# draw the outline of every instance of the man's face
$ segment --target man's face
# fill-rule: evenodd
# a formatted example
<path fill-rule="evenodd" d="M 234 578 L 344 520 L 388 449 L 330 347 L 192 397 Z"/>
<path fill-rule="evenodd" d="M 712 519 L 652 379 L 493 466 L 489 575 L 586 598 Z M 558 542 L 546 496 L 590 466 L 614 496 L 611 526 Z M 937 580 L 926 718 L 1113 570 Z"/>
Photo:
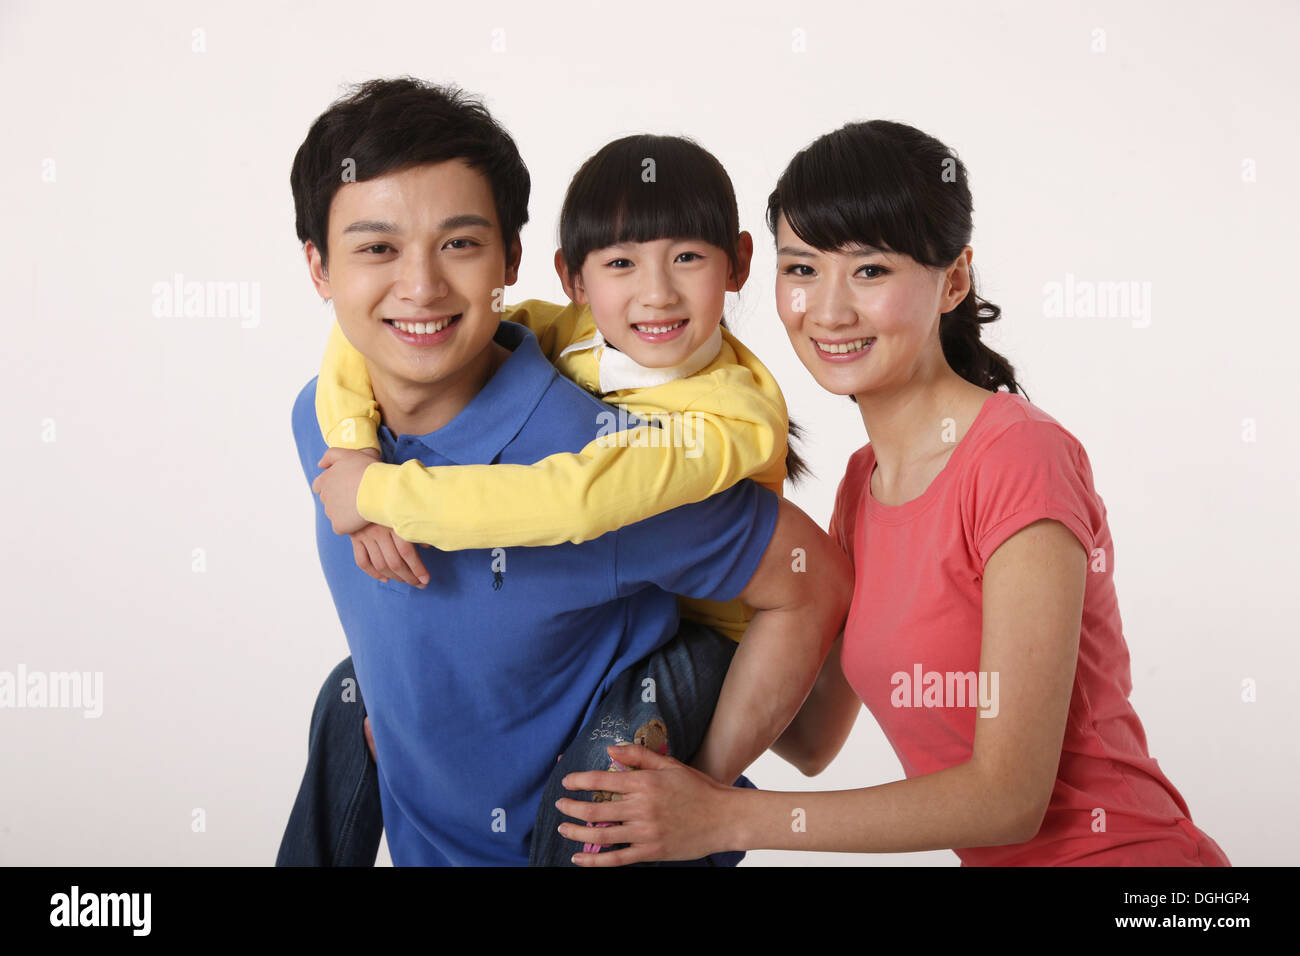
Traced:
<path fill-rule="evenodd" d="M 322 296 L 333 299 L 336 316 L 347 339 L 366 359 L 373 378 L 385 377 L 394 384 L 436 385 L 449 382 L 461 370 L 478 365 L 499 326 L 502 290 L 516 281 L 519 256 L 518 241 L 510 251 L 504 248 L 490 185 L 485 177 L 459 159 L 413 167 L 362 182 L 345 183 L 332 198 L 328 229 L 328 274 L 321 267 L 319 251 L 308 241 L 307 253 L 314 282 Z"/>

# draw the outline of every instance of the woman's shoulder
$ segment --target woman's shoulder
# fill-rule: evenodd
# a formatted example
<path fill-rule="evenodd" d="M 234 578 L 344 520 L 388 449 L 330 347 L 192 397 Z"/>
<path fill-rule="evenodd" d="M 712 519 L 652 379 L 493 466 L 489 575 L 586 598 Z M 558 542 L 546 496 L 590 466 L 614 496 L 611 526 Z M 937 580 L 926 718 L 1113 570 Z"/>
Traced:
<path fill-rule="evenodd" d="M 841 490 L 847 485 L 861 485 L 869 476 L 870 470 L 874 463 L 874 451 L 869 441 L 851 454 L 846 465 L 845 473 L 841 481 Z"/>
<path fill-rule="evenodd" d="M 963 520 L 983 562 L 1006 536 L 1039 516 L 1058 519 L 1073 531 L 1088 552 L 1099 535 L 1104 535 L 1105 507 L 1095 489 L 1091 465 L 1082 443 L 1055 418 L 1017 394 L 1000 393 L 993 398 L 977 430 L 958 484 L 963 504 Z"/>
<path fill-rule="evenodd" d="M 846 555 L 852 560 L 854 547 L 854 530 L 863 499 L 865 495 L 874 461 L 874 452 L 868 442 L 851 455 L 836 491 L 828 532 L 837 542 Z"/>
<path fill-rule="evenodd" d="M 1046 452 L 1053 449 L 1064 449 L 1074 453 L 1084 453 L 1083 444 L 1054 417 L 1019 394 L 999 391 L 989 398 L 977 421 L 978 429 L 973 427 L 969 437 L 973 438 L 970 459 L 975 460 L 992 450 L 1003 450 L 1014 447 L 1022 451 L 1037 449 Z"/>

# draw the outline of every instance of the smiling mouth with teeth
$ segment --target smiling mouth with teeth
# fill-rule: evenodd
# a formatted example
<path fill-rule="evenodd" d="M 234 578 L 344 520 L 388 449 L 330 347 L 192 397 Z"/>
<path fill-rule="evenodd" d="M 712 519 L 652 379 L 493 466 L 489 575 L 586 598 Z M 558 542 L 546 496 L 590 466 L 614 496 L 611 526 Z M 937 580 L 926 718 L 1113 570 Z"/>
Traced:
<path fill-rule="evenodd" d="M 385 322 L 406 333 L 419 335 L 426 334 L 431 334 L 441 331 L 453 322 L 460 318 L 459 314 L 434 322 L 414 322 L 391 319 L 384 319 Z"/>
<path fill-rule="evenodd" d="M 846 354 L 864 350 L 876 341 L 876 337 L 870 337 L 837 344 L 825 343 L 813 340 L 818 350 L 831 354 Z"/>
<path fill-rule="evenodd" d="M 660 334 L 672 331 L 686 324 L 686 320 L 682 319 L 672 323 L 656 325 L 648 324 L 634 324 L 634 328 L 639 331 L 649 334 Z"/>

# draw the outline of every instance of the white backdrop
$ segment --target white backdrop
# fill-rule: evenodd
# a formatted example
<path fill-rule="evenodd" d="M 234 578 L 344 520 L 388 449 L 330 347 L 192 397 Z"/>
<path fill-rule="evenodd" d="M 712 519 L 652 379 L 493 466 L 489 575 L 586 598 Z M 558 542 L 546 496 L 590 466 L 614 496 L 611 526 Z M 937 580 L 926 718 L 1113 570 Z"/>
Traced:
<path fill-rule="evenodd" d="M 518 298 L 561 296 L 550 262 L 561 195 L 578 164 L 607 140 L 635 131 L 691 134 L 727 166 L 758 249 L 751 282 L 732 304 L 733 326 L 782 381 L 793 416 L 806 426 L 815 478 L 791 496 L 823 526 L 848 455 L 868 440 L 854 405 L 822 392 L 794 356 L 773 309 L 774 252 L 761 218 L 766 195 L 797 148 L 852 119 L 889 118 L 913 124 L 955 147 L 969 168 L 976 206 L 975 262 L 984 295 L 1005 309 L 988 340 L 1013 361 L 1032 399 L 1085 443 L 1116 541 L 1115 578 L 1133 663 L 1134 701 L 1155 755 L 1201 825 L 1237 864 L 1296 864 L 1297 536 L 1296 362 L 1300 344 L 1295 297 L 1300 16 L 1295 3 L 1038 3 L 634 4 L 226 3 L 48 4 L 6 0 L 0 8 L 0 95 L 2 103 L 0 274 L 9 307 L 1 384 L 7 422 L 0 671 L 101 673 L 100 717 L 72 708 L 0 708 L 0 862 L 14 864 L 271 864 L 304 764 L 309 713 L 321 680 L 348 651 L 314 551 L 311 498 L 289 432 L 291 401 L 317 370 L 330 320 L 310 284 L 294 230 L 288 169 L 309 124 L 350 82 L 407 73 L 477 91 L 516 138 L 535 181 Z M 766 789 L 847 789 L 900 778 L 900 764 L 865 710 L 840 759 L 810 780 L 769 754 L 750 773 Z M 255 316 L 181 318 L 155 314 L 154 285 L 182 281 L 235 281 L 257 296 Z M 1050 283 L 1135 282 L 1151 296 L 1149 314 L 1050 317 Z M 751 853 L 748 864 L 956 864 L 945 851 L 902 855 Z"/>

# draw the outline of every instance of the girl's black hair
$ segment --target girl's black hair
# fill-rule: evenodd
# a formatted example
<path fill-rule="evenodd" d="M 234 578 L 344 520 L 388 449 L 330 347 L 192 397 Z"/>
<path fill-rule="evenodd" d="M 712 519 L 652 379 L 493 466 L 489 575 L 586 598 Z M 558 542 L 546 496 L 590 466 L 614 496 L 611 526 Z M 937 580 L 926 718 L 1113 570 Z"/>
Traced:
<path fill-rule="evenodd" d="M 712 154 L 687 137 L 635 134 L 608 143 L 584 163 L 569 185 L 561 211 L 560 245 L 567 268 L 576 276 L 590 252 L 622 242 L 645 242 L 666 238 L 698 239 L 727 251 L 734 275 L 738 270 L 736 243 L 739 232 L 737 205 L 733 185 L 724 168 Z"/>
<path fill-rule="evenodd" d="M 716 157 L 688 137 L 638 134 L 609 142 L 586 161 L 572 179 L 564 199 L 560 220 L 560 249 L 567 270 L 576 277 L 591 252 L 622 242 L 646 242 L 662 239 L 697 239 L 726 251 L 734 278 L 739 272 L 737 241 L 740 232 L 737 203 L 731 179 Z M 790 421 L 787 445 L 786 465 L 788 478 L 795 483 L 810 471 L 792 443 L 801 436 L 798 426 Z"/>
<path fill-rule="evenodd" d="M 768 199 L 767 223 L 774 237 L 782 214 L 796 235 L 814 248 L 829 251 L 860 244 L 904 254 L 929 267 L 947 267 L 954 262 L 972 235 L 972 202 L 966 168 L 955 152 L 938 140 L 910 126 L 885 120 L 851 123 L 814 141 L 791 160 Z M 963 379 L 993 392 L 1003 387 L 1026 396 L 1009 361 L 980 341 L 981 325 L 998 320 L 1002 309 L 977 295 L 973 269 L 969 293 L 957 306 L 940 318 L 940 339 L 945 360 Z"/>

